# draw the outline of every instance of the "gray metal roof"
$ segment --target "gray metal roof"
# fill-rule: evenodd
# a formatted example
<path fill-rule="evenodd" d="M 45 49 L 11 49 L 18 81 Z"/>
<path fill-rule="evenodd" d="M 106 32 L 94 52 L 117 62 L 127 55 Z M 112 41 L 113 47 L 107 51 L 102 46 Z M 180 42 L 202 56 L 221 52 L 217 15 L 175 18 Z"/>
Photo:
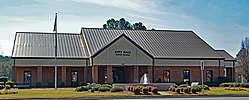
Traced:
<path fill-rule="evenodd" d="M 235 60 L 234 57 L 232 57 L 229 53 L 224 50 L 216 50 L 216 52 L 220 55 L 226 59 L 224 60 Z"/>
<path fill-rule="evenodd" d="M 55 55 L 54 50 L 55 52 L 54 37 L 54 33 L 47 33 L 27 32 L 17 32 L 15 38 L 14 46 L 13 48 L 12 57 L 44 57 L 53 58 Z M 62 33 L 58 33 L 57 43 L 58 45 L 58 54 L 57 52 L 58 58 L 86 58 L 86 53 L 83 48 L 81 35 L 80 34 Z"/>
<path fill-rule="evenodd" d="M 165 30 L 154 30 L 156 31 L 148 30 L 115 30 L 111 29 L 93 28 L 82 28 L 81 32 L 86 39 L 90 54 L 92 55 L 112 41 L 116 38 L 120 36 L 121 34 L 125 34 L 127 36 L 138 45 L 153 56 L 155 58 L 206 58 L 223 59 L 215 50 L 199 37 L 192 31 L 187 31 Z"/>

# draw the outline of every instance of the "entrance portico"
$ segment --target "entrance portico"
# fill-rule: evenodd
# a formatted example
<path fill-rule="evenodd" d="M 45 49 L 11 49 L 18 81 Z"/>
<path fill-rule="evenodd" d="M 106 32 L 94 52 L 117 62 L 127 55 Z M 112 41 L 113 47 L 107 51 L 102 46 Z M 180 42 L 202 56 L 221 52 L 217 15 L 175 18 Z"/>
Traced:
<path fill-rule="evenodd" d="M 93 71 L 92 76 L 93 82 L 100 83 L 136 83 L 140 82 L 140 78 L 141 78 L 143 74 L 147 73 L 151 77 L 153 72 L 152 71 L 152 66 L 114 66 L 110 65 L 104 66 L 100 66 L 94 65 L 93 67 Z M 150 78 L 150 82 L 152 82 L 152 78 Z M 97 73 L 99 74 L 94 74 Z"/>

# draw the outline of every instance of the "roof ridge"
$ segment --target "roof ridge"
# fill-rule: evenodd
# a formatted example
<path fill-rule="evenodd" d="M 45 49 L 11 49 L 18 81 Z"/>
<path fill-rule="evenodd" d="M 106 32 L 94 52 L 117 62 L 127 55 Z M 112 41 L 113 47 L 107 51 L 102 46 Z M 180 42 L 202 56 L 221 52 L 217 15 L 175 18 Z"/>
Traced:
<path fill-rule="evenodd" d="M 230 56 L 230 52 L 229 54 L 226 50 L 214 50 L 217 51 L 223 51 L 230 57 L 234 59 L 236 58 L 234 57 L 231 55 Z M 221 54 L 217 52 L 221 57 L 222 55 Z"/>
<path fill-rule="evenodd" d="M 178 30 L 174 29 L 170 30 L 172 29 L 164 30 L 165 29 L 161 30 L 163 29 L 155 30 L 140 30 L 126 29 L 111 29 L 97 28 L 91 28 L 83 27 L 80 29 L 94 29 L 107 30 L 122 30 L 135 31 L 160 31 L 173 32 L 193 32 L 193 30 Z"/>
<path fill-rule="evenodd" d="M 22 34 L 54 34 L 56 33 L 48 32 L 17 32 L 15 33 Z M 59 34 L 60 35 L 64 35 L 68 34 L 73 35 L 80 35 L 80 33 L 57 33 L 57 36 Z"/>

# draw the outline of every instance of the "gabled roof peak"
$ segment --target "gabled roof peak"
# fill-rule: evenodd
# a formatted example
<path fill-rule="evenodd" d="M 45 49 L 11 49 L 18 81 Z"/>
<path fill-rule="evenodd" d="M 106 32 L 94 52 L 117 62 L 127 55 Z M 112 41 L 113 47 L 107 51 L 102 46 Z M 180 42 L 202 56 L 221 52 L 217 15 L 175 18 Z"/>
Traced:
<path fill-rule="evenodd" d="M 114 29 L 92 28 L 82 28 L 81 33 L 86 39 L 89 50 L 90 55 L 92 55 L 99 51 L 100 49 L 104 47 L 110 43 L 118 37 L 123 35 L 129 37 L 136 44 L 155 58 L 196 58 L 201 59 L 208 58 L 225 59 L 219 55 L 215 50 L 199 37 L 192 31 L 186 31 L 164 30 L 124 30 Z"/>

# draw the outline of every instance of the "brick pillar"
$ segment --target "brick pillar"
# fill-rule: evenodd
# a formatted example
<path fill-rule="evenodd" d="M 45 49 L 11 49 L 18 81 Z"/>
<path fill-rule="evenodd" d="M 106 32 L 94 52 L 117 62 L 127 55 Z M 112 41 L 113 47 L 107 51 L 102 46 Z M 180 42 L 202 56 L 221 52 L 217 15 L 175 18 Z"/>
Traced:
<path fill-rule="evenodd" d="M 149 82 L 152 82 L 153 75 L 153 71 L 152 73 L 153 70 L 152 70 L 153 66 L 148 66 L 148 72 L 149 78 Z"/>
<path fill-rule="evenodd" d="M 134 75 L 133 79 L 134 77 L 133 82 L 138 83 L 139 81 L 138 76 L 139 78 L 139 67 L 138 66 L 134 66 L 133 71 L 134 74 L 132 75 Z"/>
<path fill-rule="evenodd" d="M 12 66 L 12 79 L 15 83 L 16 81 L 16 73 L 17 75 L 16 71 L 16 67 L 14 66 Z"/>
<path fill-rule="evenodd" d="M 84 72 L 83 70 L 84 74 L 84 81 L 87 82 L 88 82 L 87 77 L 88 79 L 88 67 L 86 66 L 83 68 Z"/>
<path fill-rule="evenodd" d="M 112 69 L 112 67 L 113 66 L 109 65 L 107 67 L 107 83 L 113 83 Z"/>
<path fill-rule="evenodd" d="M 92 82 L 94 83 L 98 83 L 98 65 L 93 65 L 92 68 Z"/>
<path fill-rule="evenodd" d="M 66 84 L 66 74 L 67 70 L 66 72 L 66 67 L 62 67 L 61 70 L 61 82 L 65 82 L 64 83 L 66 87 L 67 82 Z"/>
<path fill-rule="evenodd" d="M 42 82 L 42 67 L 40 66 L 38 67 L 37 68 L 37 82 Z"/>

